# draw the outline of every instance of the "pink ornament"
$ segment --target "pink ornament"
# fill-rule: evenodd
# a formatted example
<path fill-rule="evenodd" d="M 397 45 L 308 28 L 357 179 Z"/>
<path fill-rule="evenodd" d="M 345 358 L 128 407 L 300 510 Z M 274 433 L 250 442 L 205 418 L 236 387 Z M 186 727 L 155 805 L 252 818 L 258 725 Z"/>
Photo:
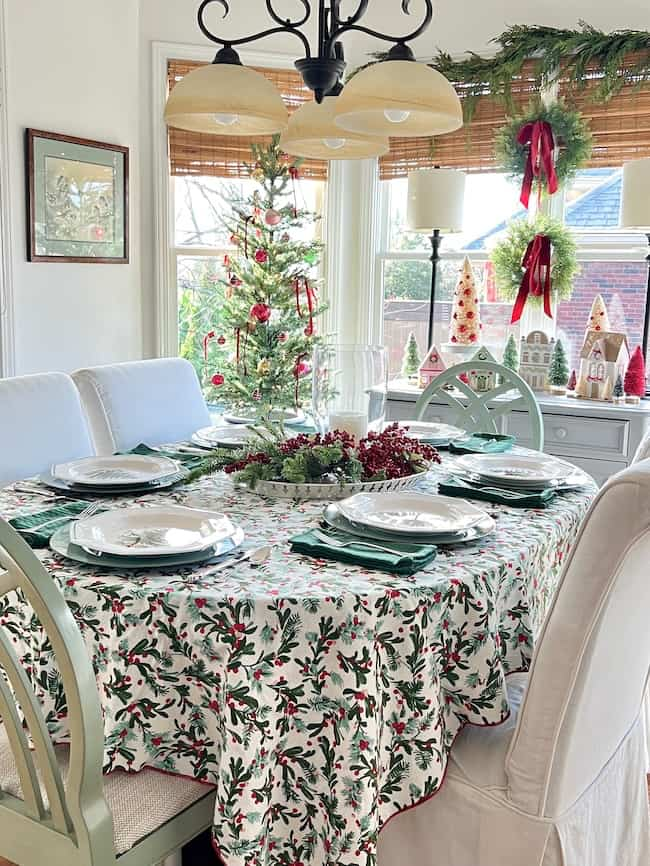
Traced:
<path fill-rule="evenodd" d="M 271 309 L 267 304 L 261 303 L 256 303 L 251 308 L 249 314 L 251 319 L 261 323 L 266 323 L 269 319 L 271 315 Z"/>
<path fill-rule="evenodd" d="M 268 254 L 265 249 L 258 248 L 254 255 L 255 261 L 259 264 L 266 264 L 268 261 Z"/>
<path fill-rule="evenodd" d="M 230 276 L 230 285 L 234 287 L 239 287 L 242 285 L 242 281 L 235 275 Z"/>
<path fill-rule="evenodd" d="M 280 213 L 273 209 L 266 210 L 265 221 L 268 225 L 273 227 L 278 225 L 281 221 L 282 217 Z"/>
<path fill-rule="evenodd" d="M 301 361 L 295 365 L 294 370 L 294 375 L 298 378 L 303 377 L 307 375 L 311 372 L 311 366 L 304 361 Z"/>
<path fill-rule="evenodd" d="M 218 373 L 212 376 L 211 382 L 214 386 L 218 387 L 223 385 L 225 381 L 223 374 Z"/>

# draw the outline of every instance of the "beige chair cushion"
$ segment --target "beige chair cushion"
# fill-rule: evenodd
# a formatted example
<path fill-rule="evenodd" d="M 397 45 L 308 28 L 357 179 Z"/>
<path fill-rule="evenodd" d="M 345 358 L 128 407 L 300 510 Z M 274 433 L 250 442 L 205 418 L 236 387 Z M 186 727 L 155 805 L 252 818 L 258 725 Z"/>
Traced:
<path fill-rule="evenodd" d="M 508 785 L 505 768 L 506 756 L 517 721 L 519 712 L 528 682 L 528 673 L 516 673 L 508 676 L 506 682 L 510 714 L 507 720 L 500 725 L 483 727 L 471 725 L 467 725 L 458 737 L 451 750 L 448 771 L 449 776 L 455 776 L 469 784 L 484 789 L 505 791 Z"/>
<path fill-rule="evenodd" d="M 145 769 L 137 773 L 130 774 L 119 770 L 104 776 L 104 796 L 113 816 L 116 855 L 123 854 L 166 823 L 200 800 L 215 795 L 213 787 L 188 778 L 166 774 L 155 770 Z M 0 789 L 7 794 L 23 799 L 23 795 L 19 777 L 4 728 L 0 723 Z M 64 746 L 56 747 L 56 753 L 65 785 L 68 769 L 68 749 Z M 42 790 L 43 799 L 47 807 L 46 793 Z"/>

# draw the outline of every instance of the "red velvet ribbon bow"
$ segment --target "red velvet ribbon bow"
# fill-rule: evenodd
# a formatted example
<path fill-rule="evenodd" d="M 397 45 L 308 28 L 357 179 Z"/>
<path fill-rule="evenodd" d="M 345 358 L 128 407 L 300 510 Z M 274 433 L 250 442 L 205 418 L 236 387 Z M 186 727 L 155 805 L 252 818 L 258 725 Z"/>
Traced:
<path fill-rule="evenodd" d="M 546 175 L 548 194 L 554 194 L 558 188 L 558 183 L 554 161 L 554 151 L 555 143 L 551 125 L 546 121 L 537 120 L 526 124 L 521 128 L 517 136 L 517 142 L 523 146 L 528 146 L 528 155 L 524 172 L 520 200 L 524 207 L 528 208 L 530 196 L 534 179 L 538 180 L 541 195 L 541 179 L 542 173 Z"/>
<path fill-rule="evenodd" d="M 552 319 L 551 296 L 551 242 L 549 236 L 542 234 L 538 234 L 529 242 L 522 261 L 524 273 L 513 309 L 511 323 L 516 323 L 521 317 L 528 295 L 543 296 L 544 312 Z"/>

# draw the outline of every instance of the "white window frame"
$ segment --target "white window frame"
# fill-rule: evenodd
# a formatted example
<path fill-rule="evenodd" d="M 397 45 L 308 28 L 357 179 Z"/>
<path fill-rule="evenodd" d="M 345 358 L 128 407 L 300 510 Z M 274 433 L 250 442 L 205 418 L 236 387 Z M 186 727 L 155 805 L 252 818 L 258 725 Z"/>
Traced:
<path fill-rule="evenodd" d="M 7 34 L 6 23 L 7 19 L 6 0 L 0 0 L 0 378 L 15 375 L 15 338 L 14 283 L 12 228 L 9 197 L 12 172 L 10 164 L 8 130 Z"/>

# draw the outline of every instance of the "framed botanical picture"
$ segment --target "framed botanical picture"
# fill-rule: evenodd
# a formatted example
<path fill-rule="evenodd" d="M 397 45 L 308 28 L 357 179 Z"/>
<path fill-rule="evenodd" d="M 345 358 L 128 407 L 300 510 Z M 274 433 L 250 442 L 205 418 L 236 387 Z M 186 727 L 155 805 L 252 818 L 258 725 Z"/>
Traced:
<path fill-rule="evenodd" d="M 34 262 L 127 263 L 129 259 L 128 238 L 128 210 L 129 150 L 125 147 L 27 128 L 26 150 L 28 197 L 28 260 Z"/>

